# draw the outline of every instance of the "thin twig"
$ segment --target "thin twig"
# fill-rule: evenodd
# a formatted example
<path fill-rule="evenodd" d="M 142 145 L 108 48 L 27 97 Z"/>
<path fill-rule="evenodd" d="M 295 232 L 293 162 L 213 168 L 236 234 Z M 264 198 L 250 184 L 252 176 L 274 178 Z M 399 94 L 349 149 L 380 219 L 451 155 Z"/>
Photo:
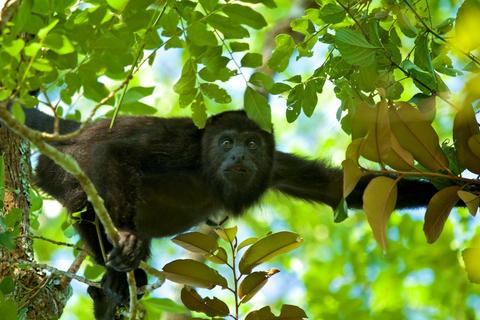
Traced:
<path fill-rule="evenodd" d="M 25 264 L 30 266 L 33 268 L 38 269 L 42 269 L 52 273 L 53 274 L 62 276 L 70 278 L 86 284 L 90 286 L 93 286 L 98 288 L 102 288 L 101 284 L 98 282 L 92 281 L 71 272 L 61 270 L 46 264 L 41 264 L 33 261 L 25 260 L 19 260 L 15 262 L 12 261 L 12 263 L 17 264 Z"/>
<path fill-rule="evenodd" d="M 426 23 L 423 19 L 409 2 L 408 0 L 403 1 L 416 17 L 429 33 L 430 33 L 438 39 L 442 41 L 448 45 L 468 58 L 475 63 L 480 66 L 480 61 L 477 57 L 470 53 L 463 50 L 454 44 L 445 39 L 444 37 L 439 34 L 429 26 Z"/>

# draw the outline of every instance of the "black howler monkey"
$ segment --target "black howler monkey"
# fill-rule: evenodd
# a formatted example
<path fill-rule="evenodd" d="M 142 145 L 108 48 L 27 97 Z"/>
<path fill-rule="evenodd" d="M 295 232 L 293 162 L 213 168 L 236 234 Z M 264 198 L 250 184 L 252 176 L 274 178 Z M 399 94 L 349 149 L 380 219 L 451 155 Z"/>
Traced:
<path fill-rule="evenodd" d="M 162 237 L 180 233 L 207 219 L 217 211 L 225 210 L 234 215 L 239 215 L 257 202 L 269 188 L 305 200 L 323 203 L 335 208 L 342 198 L 342 170 L 327 167 L 320 161 L 306 160 L 291 154 L 276 151 L 273 135 L 262 130 L 241 111 L 229 111 L 210 117 L 204 129 L 198 129 L 189 118 L 119 117 L 113 129 L 109 130 L 109 121 L 100 121 L 91 125 L 82 133 L 71 141 L 52 143 L 60 150 L 73 156 L 94 183 L 114 223 L 120 232 L 119 246 L 112 246 L 103 233 L 103 242 L 108 253 L 107 261 L 103 260 L 95 227 L 90 221 L 95 220 L 95 214 L 78 182 L 47 157 L 40 156 L 36 172 L 36 184 L 58 200 L 71 212 L 82 211 L 82 218 L 75 226 L 88 250 L 97 263 L 107 267 L 103 282 L 103 290 L 91 286 L 88 291 L 94 300 L 94 310 L 96 319 L 113 319 L 117 305 L 125 302 L 129 296 L 125 272 L 134 269 L 138 286 L 146 285 L 146 275 L 138 266 L 140 261 L 148 258 L 150 241 L 153 237 Z M 436 190 L 430 183 L 422 181 L 400 180 L 397 208 L 425 206 Z M 53 132 L 53 118 L 35 109 L 25 109 L 27 126 L 42 131 Z M 362 206 L 362 192 L 373 176 L 367 176 L 362 179 L 347 200 L 349 207 L 357 208 Z M 76 121 L 61 120 L 60 131 L 64 133 L 73 131 L 80 126 Z"/>

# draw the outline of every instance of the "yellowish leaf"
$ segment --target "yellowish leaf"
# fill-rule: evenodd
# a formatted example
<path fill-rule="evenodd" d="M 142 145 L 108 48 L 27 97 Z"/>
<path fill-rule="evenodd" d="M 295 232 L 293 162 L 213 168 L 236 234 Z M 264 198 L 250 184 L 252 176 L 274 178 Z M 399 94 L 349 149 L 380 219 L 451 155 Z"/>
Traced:
<path fill-rule="evenodd" d="M 211 289 L 217 285 L 223 288 L 227 288 L 227 280 L 215 270 L 198 261 L 191 259 L 180 260 L 179 259 L 166 264 L 163 268 L 164 273 L 166 278 L 171 281 L 196 287 Z"/>
<path fill-rule="evenodd" d="M 240 303 L 244 303 L 250 300 L 267 282 L 269 278 L 281 270 L 276 269 L 272 269 L 268 271 L 264 271 L 254 272 L 248 275 L 240 284 L 238 291 L 238 295 L 241 300 Z"/>
<path fill-rule="evenodd" d="M 437 134 L 428 121 L 427 122 L 420 111 L 407 103 L 401 102 L 394 108 L 389 108 L 390 122 L 392 131 L 403 148 L 411 153 L 415 159 L 425 167 L 433 171 L 448 170 L 448 160 L 439 145 L 439 139 Z"/>
<path fill-rule="evenodd" d="M 466 191 L 460 190 L 459 189 L 458 194 L 459 198 L 465 203 L 469 211 L 472 216 L 475 216 L 478 210 L 480 204 L 480 200 L 479 196 Z"/>
<path fill-rule="evenodd" d="M 373 122 L 369 128 L 367 136 L 363 141 L 360 151 L 362 156 L 366 157 L 368 159 L 382 163 L 385 163 L 385 156 L 390 152 L 391 146 L 391 135 L 387 104 L 384 100 L 377 104 L 375 111 L 375 122 Z"/>
<path fill-rule="evenodd" d="M 285 231 L 270 234 L 259 240 L 248 248 L 242 257 L 239 263 L 239 269 L 242 274 L 248 274 L 256 266 L 280 254 L 288 252 L 300 246 L 303 240 L 297 233 Z"/>
<path fill-rule="evenodd" d="M 197 291 L 192 288 L 188 287 L 184 287 L 181 291 L 181 299 L 183 304 L 190 310 L 204 313 L 211 317 L 226 317 L 229 313 L 229 309 L 227 305 L 222 301 L 216 297 L 212 298 L 203 298 L 199 295 Z"/>
<path fill-rule="evenodd" d="M 479 158 L 480 158 L 480 134 L 478 134 L 471 136 L 468 140 L 468 145 L 471 151 Z"/>
<path fill-rule="evenodd" d="M 206 254 L 211 255 L 218 247 L 217 240 L 212 237 L 202 233 L 198 232 L 190 232 L 182 234 L 178 235 L 172 239 L 172 243 L 173 242 L 189 251 L 196 253 Z"/>
<path fill-rule="evenodd" d="M 452 209 L 459 199 L 458 191 L 460 190 L 460 186 L 449 186 L 437 192 L 431 199 L 428 205 L 423 228 L 428 243 L 432 243 L 436 241 L 442 232 L 444 225 Z"/>
<path fill-rule="evenodd" d="M 347 199 L 347 197 L 354 189 L 356 185 L 360 179 L 363 175 L 363 174 L 359 166 L 349 159 L 347 159 L 342 162 L 343 172 L 343 198 Z"/>
<path fill-rule="evenodd" d="M 387 240 L 386 231 L 388 220 L 395 207 L 397 196 L 397 181 L 387 177 L 380 176 L 372 179 L 365 189 L 363 196 L 363 208 L 366 214 L 370 226 L 377 241 L 384 250 L 387 248 Z"/>
<path fill-rule="evenodd" d="M 366 103 L 360 103 L 357 107 L 354 114 L 352 118 L 352 141 L 358 138 L 362 138 L 366 136 L 370 127 L 374 124 L 376 117 L 376 113 L 374 108 L 370 106 Z"/>
<path fill-rule="evenodd" d="M 233 242 L 234 239 L 237 233 L 237 226 L 233 226 L 235 227 L 227 228 L 216 228 L 215 231 L 219 237 L 223 239 L 225 241 L 230 243 Z"/>
<path fill-rule="evenodd" d="M 363 138 L 359 138 L 352 141 L 347 148 L 345 158 L 350 160 L 356 164 L 358 164 L 358 160 L 360 156 L 360 148 L 363 143 L 364 139 Z"/>
<path fill-rule="evenodd" d="M 460 164 L 464 167 L 475 173 L 480 174 L 480 158 L 475 155 L 469 145 L 469 139 L 474 136 L 478 135 L 480 132 L 475 116 L 475 114 L 471 106 L 466 106 L 456 114 L 453 127 L 453 135 L 457 158 Z M 473 140 L 472 145 L 473 147 Z"/>
<path fill-rule="evenodd" d="M 462 252 L 462 256 L 465 264 L 465 268 L 467 272 L 469 280 L 472 282 L 476 283 L 480 283 L 480 248 L 478 247 L 474 247 L 472 248 L 468 248 Z"/>

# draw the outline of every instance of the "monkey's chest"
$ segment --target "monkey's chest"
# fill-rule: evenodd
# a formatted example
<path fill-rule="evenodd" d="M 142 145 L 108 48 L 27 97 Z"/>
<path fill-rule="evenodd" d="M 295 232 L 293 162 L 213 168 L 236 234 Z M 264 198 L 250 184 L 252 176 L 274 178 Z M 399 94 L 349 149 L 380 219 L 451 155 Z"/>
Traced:
<path fill-rule="evenodd" d="M 139 191 L 136 206 L 135 224 L 139 233 L 147 237 L 164 237 L 182 232 L 204 221 L 210 216 L 220 209 L 221 207 L 210 192 L 208 187 L 201 177 L 187 172 L 167 175 L 150 176 L 147 180 L 142 181 L 142 185 Z"/>

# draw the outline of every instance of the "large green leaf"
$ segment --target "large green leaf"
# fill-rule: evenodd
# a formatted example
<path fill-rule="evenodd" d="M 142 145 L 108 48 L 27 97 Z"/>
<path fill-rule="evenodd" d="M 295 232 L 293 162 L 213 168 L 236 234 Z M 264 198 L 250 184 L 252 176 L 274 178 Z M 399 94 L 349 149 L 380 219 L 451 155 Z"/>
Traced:
<path fill-rule="evenodd" d="M 295 47 L 295 43 L 293 39 L 290 35 L 285 34 L 281 34 L 275 37 L 275 49 L 272 54 L 268 62 L 268 66 L 277 72 L 281 72 L 285 70 L 289 64 L 290 58 L 293 53 Z"/>
<path fill-rule="evenodd" d="M 248 248 L 242 257 L 239 264 L 239 269 L 242 274 L 249 274 L 253 268 L 264 262 L 269 260 L 278 255 L 288 252 L 297 248 L 302 244 L 303 240 L 297 233 L 285 231 L 270 234 L 259 240 Z"/>
<path fill-rule="evenodd" d="M 253 28 L 258 29 L 265 27 L 267 23 L 263 16 L 258 12 L 249 7 L 236 4 L 226 4 L 223 10 L 232 20 L 237 22 L 241 24 L 247 25 Z"/>
<path fill-rule="evenodd" d="M 373 64 L 375 61 L 375 55 L 377 51 L 378 47 L 371 44 L 367 41 L 362 33 L 348 28 L 342 28 L 337 30 L 335 37 L 335 43 L 337 46 L 344 59 L 351 64 L 356 65 L 364 65 L 364 66 Z"/>
<path fill-rule="evenodd" d="M 336 4 L 332 3 L 328 3 L 322 7 L 319 12 L 320 17 L 325 23 L 332 24 L 338 23 L 344 20 L 346 13 L 344 9 L 340 6 Z"/>
<path fill-rule="evenodd" d="M 244 108 L 246 112 L 248 117 L 253 120 L 264 130 L 271 132 L 272 128 L 270 107 L 267 100 L 264 95 L 261 94 L 255 90 L 248 86 L 244 95 Z"/>

